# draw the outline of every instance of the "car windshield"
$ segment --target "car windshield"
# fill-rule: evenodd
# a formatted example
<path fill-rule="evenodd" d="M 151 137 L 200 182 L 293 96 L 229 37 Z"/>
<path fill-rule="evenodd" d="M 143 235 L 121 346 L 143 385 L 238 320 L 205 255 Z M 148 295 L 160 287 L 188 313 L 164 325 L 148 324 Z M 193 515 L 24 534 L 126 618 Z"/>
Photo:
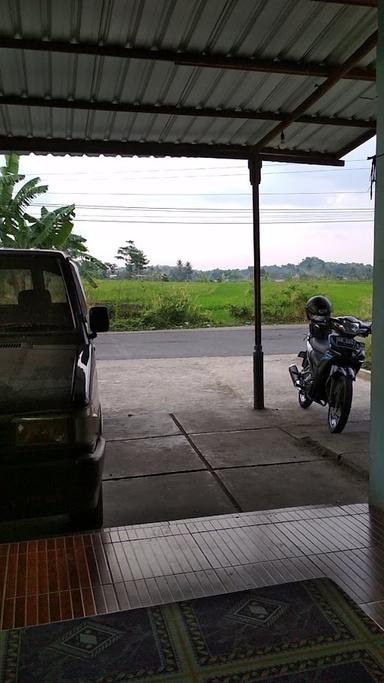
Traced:
<path fill-rule="evenodd" d="M 18 255 L 6 253 L 0 254 L 0 334 L 14 333 L 19 331 L 23 334 L 45 332 L 66 332 L 74 330 L 74 321 L 60 262 L 60 258 L 53 255 L 43 255 L 30 253 Z"/>

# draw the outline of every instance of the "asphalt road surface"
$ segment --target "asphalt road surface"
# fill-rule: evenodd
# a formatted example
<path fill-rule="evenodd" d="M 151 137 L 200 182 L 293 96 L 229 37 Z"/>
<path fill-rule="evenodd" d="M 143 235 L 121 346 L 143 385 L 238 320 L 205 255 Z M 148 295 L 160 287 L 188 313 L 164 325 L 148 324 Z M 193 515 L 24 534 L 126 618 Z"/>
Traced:
<path fill-rule="evenodd" d="M 140 332 L 113 332 L 99 335 L 96 341 L 97 357 L 101 360 L 116 360 L 139 359 L 204 357 L 247 356 L 252 354 L 254 342 L 254 330 L 250 327 L 235 328 L 214 328 L 183 330 L 171 330 Z M 303 341 L 308 326 L 302 325 L 283 325 L 281 326 L 263 326 L 263 348 L 265 354 L 292 354 L 305 347 Z"/>

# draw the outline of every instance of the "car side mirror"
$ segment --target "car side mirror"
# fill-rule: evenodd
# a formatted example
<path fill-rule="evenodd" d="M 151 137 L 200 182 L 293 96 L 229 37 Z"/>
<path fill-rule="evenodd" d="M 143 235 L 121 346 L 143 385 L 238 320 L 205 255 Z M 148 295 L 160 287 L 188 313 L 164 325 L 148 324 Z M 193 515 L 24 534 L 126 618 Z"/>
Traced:
<path fill-rule="evenodd" d="M 109 329 L 109 318 L 108 309 L 103 306 L 92 306 L 89 311 L 89 324 L 92 335 L 96 336 L 97 333 L 102 332 L 107 332 Z"/>

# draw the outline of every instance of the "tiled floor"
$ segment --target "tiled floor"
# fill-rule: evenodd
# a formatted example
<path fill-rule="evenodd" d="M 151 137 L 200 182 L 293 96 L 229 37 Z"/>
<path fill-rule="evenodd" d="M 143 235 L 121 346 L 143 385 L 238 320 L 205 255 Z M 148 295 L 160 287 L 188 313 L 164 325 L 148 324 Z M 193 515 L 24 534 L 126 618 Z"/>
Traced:
<path fill-rule="evenodd" d="M 379 623 L 384 626 L 384 517 L 368 509 L 366 503 L 346 506 L 326 507 L 306 507 L 227 515 L 183 521 L 115 528 L 96 533 L 0 545 L 0 622 L 3 629 L 163 603 L 326 575 L 334 580 Z"/>

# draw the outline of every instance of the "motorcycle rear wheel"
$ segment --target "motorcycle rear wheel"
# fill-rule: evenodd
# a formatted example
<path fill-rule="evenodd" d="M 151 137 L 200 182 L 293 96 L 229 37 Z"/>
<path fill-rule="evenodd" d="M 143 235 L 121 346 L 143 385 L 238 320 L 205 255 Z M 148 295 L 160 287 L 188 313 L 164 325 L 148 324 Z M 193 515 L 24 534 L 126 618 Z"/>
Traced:
<path fill-rule="evenodd" d="M 352 381 L 351 377 L 343 375 L 338 375 L 332 379 L 331 390 L 331 394 L 329 398 L 328 421 L 328 428 L 331 433 L 341 433 L 347 423 L 351 408 L 353 392 Z"/>

